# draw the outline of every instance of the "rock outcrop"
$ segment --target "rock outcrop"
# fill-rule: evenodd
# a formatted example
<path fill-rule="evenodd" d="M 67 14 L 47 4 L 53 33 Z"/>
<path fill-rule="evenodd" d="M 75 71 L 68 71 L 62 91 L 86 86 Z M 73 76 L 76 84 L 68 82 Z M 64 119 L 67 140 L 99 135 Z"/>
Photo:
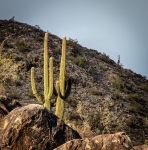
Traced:
<path fill-rule="evenodd" d="M 15 108 L 22 106 L 21 105 L 18 101 L 14 100 L 3 95 L 0 95 L 0 119 L 2 119 L 4 117 L 11 111 Z"/>
<path fill-rule="evenodd" d="M 78 139 L 72 140 L 62 145 L 57 148 L 53 149 L 56 150 L 132 150 L 133 148 L 130 138 L 123 132 L 118 132 L 120 133 L 113 134 L 109 134 L 99 135 L 92 138 Z"/>
<path fill-rule="evenodd" d="M 138 146 L 134 146 L 134 150 L 148 150 L 148 145 L 140 145 Z"/>
<path fill-rule="evenodd" d="M 19 150 L 23 148 L 23 150 L 51 150 L 68 141 L 73 139 L 80 138 L 81 138 L 79 134 L 71 128 L 59 120 L 57 117 L 42 106 L 38 104 L 31 104 L 26 106 L 18 108 L 15 109 L 2 119 L 0 121 L 0 149 L 5 150 Z"/>

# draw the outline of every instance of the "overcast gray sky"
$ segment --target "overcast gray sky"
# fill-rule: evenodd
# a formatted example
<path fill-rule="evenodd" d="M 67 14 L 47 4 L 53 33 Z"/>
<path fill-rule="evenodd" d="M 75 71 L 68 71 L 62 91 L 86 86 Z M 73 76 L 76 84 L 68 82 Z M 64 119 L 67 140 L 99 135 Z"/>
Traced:
<path fill-rule="evenodd" d="M 66 36 L 75 39 L 77 39 L 80 44 L 88 48 L 95 49 L 100 52 L 103 52 L 110 56 L 110 58 L 117 62 L 117 56 L 120 55 L 122 63 L 124 67 L 132 70 L 137 73 L 144 75 L 148 77 L 148 0 L 41 0 L 0 0 L 0 19 L 9 19 L 13 16 L 15 16 L 15 20 L 26 23 L 32 25 L 38 25 L 45 31 L 47 31 L 60 37 Z"/>

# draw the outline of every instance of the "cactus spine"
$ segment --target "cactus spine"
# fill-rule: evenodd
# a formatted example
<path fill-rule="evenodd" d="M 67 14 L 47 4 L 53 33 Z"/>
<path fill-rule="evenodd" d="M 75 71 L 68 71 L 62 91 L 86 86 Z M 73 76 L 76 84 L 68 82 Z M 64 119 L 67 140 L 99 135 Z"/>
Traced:
<path fill-rule="evenodd" d="M 68 86 L 65 90 L 66 85 L 65 87 L 65 67 L 66 61 L 65 63 L 66 59 L 66 37 L 63 38 L 62 47 L 62 53 L 60 66 L 60 70 L 59 81 L 57 81 L 56 86 L 56 88 L 58 95 L 56 103 L 56 110 L 55 114 L 61 119 L 63 118 L 64 112 L 64 101 L 68 96 L 70 94 L 71 84 L 68 84 Z M 71 83 L 70 81 L 69 83 Z"/>
<path fill-rule="evenodd" d="M 41 104 L 43 101 L 40 95 L 37 91 L 36 86 L 34 74 L 34 67 L 32 67 L 31 70 L 31 82 L 32 90 L 34 95 Z"/>
<path fill-rule="evenodd" d="M 49 111 L 50 109 L 50 100 L 53 94 L 53 57 L 50 58 L 49 65 L 48 62 L 48 33 L 45 33 L 44 42 L 44 100 L 41 97 L 37 91 L 36 88 L 35 80 L 34 75 L 34 67 L 31 68 L 31 82 L 33 94 L 34 94 L 38 101 L 43 103 L 43 101 L 44 101 L 44 105 Z M 49 72 L 50 74 L 50 83 L 49 80 Z M 50 69 L 50 70 L 48 69 L 49 67 Z"/>

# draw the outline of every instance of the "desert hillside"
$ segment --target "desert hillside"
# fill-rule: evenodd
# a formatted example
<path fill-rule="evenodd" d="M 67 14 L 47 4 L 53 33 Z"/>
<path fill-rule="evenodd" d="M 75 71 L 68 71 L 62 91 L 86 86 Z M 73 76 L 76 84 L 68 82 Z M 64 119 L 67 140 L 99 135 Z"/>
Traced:
<path fill-rule="evenodd" d="M 105 54 L 95 50 L 89 49 L 80 45 L 77 40 L 67 39 L 66 73 L 66 78 L 72 77 L 72 90 L 70 95 L 66 101 L 64 118 L 65 122 L 79 132 L 82 137 L 91 137 L 99 134 L 120 132 L 124 131 L 131 139 L 134 145 L 139 145 L 144 143 L 148 138 L 148 80 L 140 74 L 137 74 L 130 70 L 122 68 L 122 65 L 118 64 L 112 60 Z M 37 26 L 32 26 L 14 21 L 0 20 L 0 95 L 5 95 L 13 99 L 18 100 L 21 104 L 26 105 L 32 103 L 37 103 L 36 98 L 32 94 L 30 78 L 30 71 L 31 67 L 35 67 L 35 75 L 37 83 L 37 88 L 43 96 L 43 49 L 44 31 Z M 55 82 L 59 76 L 59 70 L 62 40 L 55 35 L 49 33 L 49 57 L 54 56 L 54 78 Z M 52 99 L 52 112 L 55 113 L 55 96 Z"/>

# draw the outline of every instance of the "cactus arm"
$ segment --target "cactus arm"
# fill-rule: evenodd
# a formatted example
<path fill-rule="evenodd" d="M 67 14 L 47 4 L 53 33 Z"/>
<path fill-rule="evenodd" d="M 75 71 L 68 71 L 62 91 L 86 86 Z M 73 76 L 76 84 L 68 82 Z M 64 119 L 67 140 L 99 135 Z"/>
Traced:
<path fill-rule="evenodd" d="M 5 44 L 5 42 L 7 39 L 5 39 L 5 40 L 4 39 L 0 45 L 0 50 L 1 52 Z"/>
<path fill-rule="evenodd" d="M 65 82 L 65 93 L 64 94 L 65 96 L 62 95 L 60 91 L 59 85 L 59 81 L 56 82 L 56 90 L 60 98 L 64 100 L 65 101 L 68 97 L 70 95 L 71 89 L 71 79 L 70 78 L 66 81 Z"/>
<path fill-rule="evenodd" d="M 34 74 L 34 67 L 32 67 L 31 70 L 31 83 L 33 95 L 35 96 L 40 103 L 43 103 L 43 101 L 40 95 L 37 91 L 36 86 Z"/>

